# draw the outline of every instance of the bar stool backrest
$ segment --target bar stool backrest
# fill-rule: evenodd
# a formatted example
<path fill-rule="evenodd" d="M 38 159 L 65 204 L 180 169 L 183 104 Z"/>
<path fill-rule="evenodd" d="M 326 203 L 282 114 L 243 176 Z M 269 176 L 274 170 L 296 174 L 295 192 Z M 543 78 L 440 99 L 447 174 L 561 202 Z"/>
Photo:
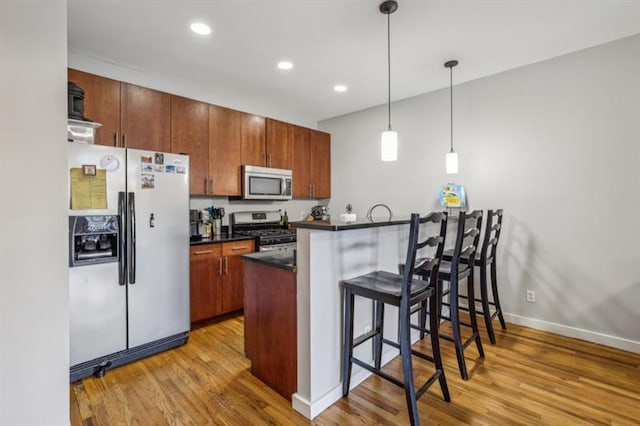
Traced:
<path fill-rule="evenodd" d="M 497 246 L 501 232 L 503 213 L 503 209 L 498 209 L 496 210 L 487 210 L 487 215 L 485 231 L 480 257 L 480 262 L 492 262 L 496 258 Z"/>
<path fill-rule="evenodd" d="M 456 239 L 451 262 L 452 266 L 451 271 L 452 274 L 457 273 L 458 267 L 461 258 L 474 259 L 476 254 L 480 236 L 480 230 L 482 222 L 482 210 L 475 210 L 469 213 L 463 212 L 459 212 L 458 225 L 456 233 Z"/>
<path fill-rule="evenodd" d="M 433 212 L 420 219 L 420 224 L 426 224 L 431 223 L 439 226 L 439 232 L 436 234 L 431 234 L 424 240 L 417 245 L 417 250 L 427 247 L 436 247 L 433 257 L 420 258 L 415 266 L 414 273 L 424 277 L 430 277 L 434 283 L 437 278 L 438 270 L 443 255 L 445 238 L 447 229 L 448 215 L 446 212 Z"/>

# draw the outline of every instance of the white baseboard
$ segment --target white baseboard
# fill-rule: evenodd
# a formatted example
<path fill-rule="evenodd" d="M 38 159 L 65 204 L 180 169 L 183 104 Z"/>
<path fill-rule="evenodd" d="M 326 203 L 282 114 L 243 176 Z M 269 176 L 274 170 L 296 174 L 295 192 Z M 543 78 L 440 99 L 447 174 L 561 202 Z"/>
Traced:
<path fill-rule="evenodd" d="M 312 402 L 296 393 L 292 394 L 292 408 L 307 418 L 312 420 L 323 411 L 332 405 L 342 397 L 342 383 L 336 386 L 319 398 Z M 364 369 L 358 367 L 354 364 L 354 371 L 351 376 L 350 389 L 354 388 L 367 379 L 372 373 Z M 398 350 L 391 349 L 383 353 L 381 361 L 381 365 L 385 365 L 398 355 Z"/>
<path fill-rule="evenodd" d="M 508 313 L 504 313 L 505 320 L 514 324 L 526 326 L 532 328 L 557 334 L 568 337 L 581 339 L 587 341 L 612 347 L 636 353 L 640 353 L 640 342 L 609 335 L 592 331 L 586 330 L 564 325 Z"/>

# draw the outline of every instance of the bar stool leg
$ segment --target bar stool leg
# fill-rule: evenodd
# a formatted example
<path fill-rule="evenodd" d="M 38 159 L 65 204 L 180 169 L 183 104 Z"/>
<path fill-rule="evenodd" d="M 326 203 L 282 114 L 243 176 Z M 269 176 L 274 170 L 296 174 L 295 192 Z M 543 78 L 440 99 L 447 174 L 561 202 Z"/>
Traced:
<path fill-rule="evenodd" d="M 478 326 L 476 313 L 475 306 L 475 299 L 473 269 L 470 274 L 467 278 L 467 291 L 469 303 L 469 308 L 470 322 L 472 326 L 472 330 L 480 357 L 484 357 L 484 353 L 481 340 Z"/>
<path fill-rule="evenodd" d="M 425 331 L 424 330 L 426 327 L 427 311 L 427 307 L 426 302 L 421 302 L 421 307 L 419 313 L 419 322 L 421 330 L 420 331 L 420 340 L 424 339 L 425 335 Z M 435 296 L 431 298 L 431 299 L 435 298 Z M 436 312 L 432 310 L 431 310 L 431 312 Z M 430 329 L 433 330 L 433 328 Z"/>
<path fill-rule="evenodd" d="M 481 299 L 483 315 L 487 331 L 491 345 L 496 343 L 495 336 L 492 325 L 492 319 L 488 297 L 487 274 L 486 262 L 480 262 L 480 283 Z"/>
<path fill-rule="evenodd" d="M 381 357 L 383 344 L 382 340 L 383 336 L 384 324 L 384 303 L 375 300 L 374 305 L 374 312 L 375 320 L 374 329 L 378 334 L 374 338 L 374 365 L 376 369 L 380 369 L 381 365 Z"/>
<path fill-rule="evenodd" d="M 413 376 L 412 359 L 410 332 L 410 320 L 407 306 L 400 307 L 400 343 L 400 353 L 402 361 L 403 378 L 407 405 L 409 407 L 410 425 L 419 425 L 419 419 L 417 407 L 417 400 Z"/>
<path fill-rule="evenodd" d="M 449 314 L 452 330 L 452 335 L 456 352 L 457 359 L 461 376 L 464 381 L 468 380 L 468 375 L 463 351 L 462 340 L 459 321 L 458 296 L 458 279 L 456 275 L 452 273 L 449 289 L 449 302 L 450 310 Z"/>
<path fill-rule="evenodd" d="M 446 381 L 444 369 L 441 357 L 439 341 L 439 333 L 438 329 L 439 325 L 439 315 L 437 315 L 438 309 L 438 300 L 435 296 L 430 298 L 429 303 L 429 308 L 430 312 L 429 315 L 430 337 L 432 349 L 432 353 L 436 370 L 440 370 L 439 382 L 444 399 L 446 402 L 450 402 L 450 395 Z M 426 311 L 426 306 L 423 306 L 423 311 Z"/>
<path fill-rule="evenodd" d="M 496 262 L 495 258 L 494 258 L 490 268 L 491 272 L 491 281 L 493 297 L 494 303 L 498 313 L 498 317 L 501 324 L 502 329 L 505 330 L 507 329 L 503 315 L 503 312 L 500 303 L 498 293 L 497 283 Z"/>
<path fill-rule="evenodd" d="M 343 336 L 344 342 L 343 346 L 342 361 L 343 397 L 348 395 L 349 391 L 352 366 L 353 344 L 353 324 L 354 296 L 350 290 L 345 289 L 344 302 L 344 329 Z"/>

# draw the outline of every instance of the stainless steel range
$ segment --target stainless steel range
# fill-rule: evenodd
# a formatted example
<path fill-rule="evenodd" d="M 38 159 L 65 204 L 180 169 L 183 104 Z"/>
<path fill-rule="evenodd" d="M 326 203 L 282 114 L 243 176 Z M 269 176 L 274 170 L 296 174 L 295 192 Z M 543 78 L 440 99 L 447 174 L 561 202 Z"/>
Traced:
<path fill-rule="evenodd" d="M 246 211 L 244 212 L 236 212 L 230 214 L 230 225 L 233 234 L 251 236 L 255 237 L 258 250 L 263 251 L 285 248 L 296 248 L 296 232 L 287 229 L 283 229 L 280 223 L 281 216 L 279 211 Z"/>

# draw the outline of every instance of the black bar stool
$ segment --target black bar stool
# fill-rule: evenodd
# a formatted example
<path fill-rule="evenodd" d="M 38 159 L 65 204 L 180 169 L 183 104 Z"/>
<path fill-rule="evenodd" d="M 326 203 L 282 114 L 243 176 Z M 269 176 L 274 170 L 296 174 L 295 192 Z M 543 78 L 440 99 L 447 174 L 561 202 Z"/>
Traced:
<path fill-rule="evenodd" d="M 344 292 L 344 339 L 342 359 L 343 396 L 347 396 L 349 392 L 351 373 L 353 363 L 387 380 L 404 389 L 412 426 L 419 424 L 417 400 L 435 381 L 439 381 L 444 400 L 449 402 L 450 398 L 439 349 L 438 328 L 438 318 L 434 315 L 430 318 L 432 354 L 428 355 L 411 349 L 411 338 L 410 307 L 428 302 L 433 313 L 438 309 L 438 302 L 434 295 L 438 273 L 439 261 L 442 254 L 447 220 L 446 213 L 436 212 L 420 218 L 418 214 L 412 214 L 409 235 L 407 254 L 405 265 L 409 265 L 401 275 L 385 271 L 377 271 L 358 277 L 342 281 Z M 373 300 L 375 309 L 373 330 L 354 339 L 354 305 L 355 295 Z M 383 343 L 399 348 L 402 361 L 403 381 L 381 371 L 381 355 Z M 384 309 L 385 303 L 399 307 L 399 343 L 384 338 Z M 435 371 L 419 389 L 415 389 L 413 373 L 412 355 L 434 363 Z M 353 348 L 373 338 L 374 365 L 353 357 Z M 418 250 L 427 247 L 436 247 L 436 256 L 416 264 L 416 254 Z M 439 232 L 431 235 L 419 242 L 420 228 L 428 224 L 439 225 Z M 431 278 L 430 282 L 414 278 L 414 274 L 427 271 Z"/>
<path fill-rule="evenodd" d="M 487 210 L 485 230 L 481 250 L 476 254 L 473 265 L 480 268 L 480 298 L 475 298 L 475 301 L 481 303 L 482 310 L 476 310 L 476 314 L 483 316 L 491 345 L 496 343 L 495 334 L 492 324 L 493 319 L 497 316 L 500 322 L 502 330 L 506 330 L 506 326 L 499 298 L 497 282 L 496 264 L 497 246 L 502 228 L 503 210 L 499 209 L 496 210 Z M 489 299 L 489 294 L 487 278 L 487 267 L 490 271 L 492 299 Z M 451 260 L 453 254 L 453 250 L 447 250 L 444 254 L 443 260 Z M 469 259 L 464 257 L 459 260 L 468 264 Z M 468 299 L 467 296 L 461 295 L 458 297 Z"/>
<path fill-rule="evenodd" d="M 477 210 L 469 213 L 460 212 L 457 219 L 458 223 L 454 248 L 448 259 L 444 256 L 439 268 L 436 290 L 436 298 L 438 302 L 436 309 L 429 308 L 429 318 L 434 317 L 450 321 L 452 329 L 452 336 L 440 334 L 440 337 L 454 343 L 460 373 L 463 380 L 468 380 L 468 373 L 464 356 L 464 350 L 475 341 L 480 357 L 484 357 L 484 353 L 477 323 L 474 304 L 470 304 L 469 310 L 470 314 L 470 323 L 460 321 L 459 311 L 467 309 L 459 306 L 459 281 L 466 278 L 467 286 L 467 294 L 474 300 L 473 268 L 461 261 L 462 258 L 474 258 L 479 241 L 480 230 L 482 221 L 482 211 Z M 425 328 L 426 315 L 424 302 L 419 306 L 413 305 L 412 311 L 421 310 L 420 316 L 421 328 Z M 471 327 L 472 334 L 462 342 L 461 326 Z M 428 271 L 415 272 L 424 280 L 431 278 Z M 442 310 L 442 306 L 449 306 L 449 316 L 445 315 Z M 449 288 L 445 291 L 443 281 L 449 282 Z M 449 302 L 444 302 L 443 298 L 449 295 Z M 430 315 L 435 311 L 439 315 Z M 435 329 L 430 325 L 430 330 Z"/>

